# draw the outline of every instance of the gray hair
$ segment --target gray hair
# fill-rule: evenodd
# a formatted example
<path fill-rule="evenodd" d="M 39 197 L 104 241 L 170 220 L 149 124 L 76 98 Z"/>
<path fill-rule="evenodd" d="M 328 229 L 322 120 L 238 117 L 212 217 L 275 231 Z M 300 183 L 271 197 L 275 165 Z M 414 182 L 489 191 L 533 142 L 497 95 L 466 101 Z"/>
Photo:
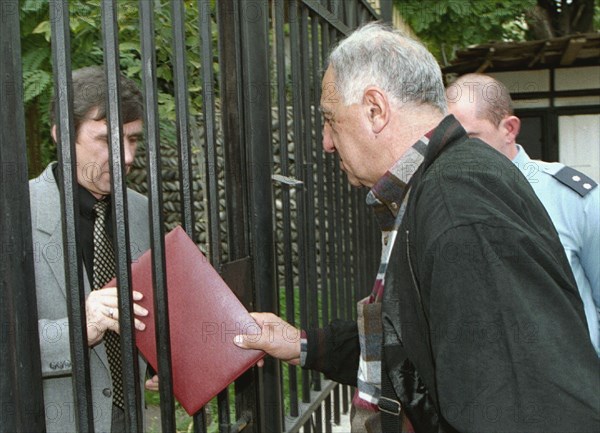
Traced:
<path fill-rule="evenodd" d="M 370 23 L 359 28 L 336 46 L 329 56 L 329 65 L 335 70 L 337 90 L 346 105 L 357 103 L 362 99 L 363 93 L 368 86 L 375 85 L 387 92 L 398 106 L 406 104 L 427 104 L 438 108 L 444 115 L 447 111 L 444 87 L 440 67 L 431 53 L 419 42 L 400 32 L 380 23 Z"/>

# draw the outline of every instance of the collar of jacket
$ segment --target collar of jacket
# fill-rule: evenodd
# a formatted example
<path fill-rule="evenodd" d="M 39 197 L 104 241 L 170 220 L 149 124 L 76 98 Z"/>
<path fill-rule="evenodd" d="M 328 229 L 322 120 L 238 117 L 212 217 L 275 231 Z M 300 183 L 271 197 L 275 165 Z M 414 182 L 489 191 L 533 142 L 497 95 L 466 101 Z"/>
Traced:
<path fill-rule="evenodd" d="M 376 182 L 367 195 L 366 202 L 373 210 L 381 231 L 388 231 L 399 225 L 398 219 L 400 207 L 406 194 L 409 183 L 414 183 L 414 178 L 424 172 L 449 143 L 467 134 L 453 115 L 447 115 L 437 127 L 422 137 L 404 153 L 402 157 Z"/>

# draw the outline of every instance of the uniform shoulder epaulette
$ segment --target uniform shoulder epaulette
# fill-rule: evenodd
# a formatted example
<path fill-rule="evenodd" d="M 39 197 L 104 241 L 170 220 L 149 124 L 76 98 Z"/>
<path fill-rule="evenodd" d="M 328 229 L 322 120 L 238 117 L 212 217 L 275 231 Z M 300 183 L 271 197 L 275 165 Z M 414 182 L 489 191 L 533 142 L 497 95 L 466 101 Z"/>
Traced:
<path fill-rule="evenodd" d="M 565 166 L 552 175 L 556 179 L 576 192 L 581 196 L 584 197 L 595 188 L 599 185 L 592 179 L 583 173 L 569 166 Z"/>

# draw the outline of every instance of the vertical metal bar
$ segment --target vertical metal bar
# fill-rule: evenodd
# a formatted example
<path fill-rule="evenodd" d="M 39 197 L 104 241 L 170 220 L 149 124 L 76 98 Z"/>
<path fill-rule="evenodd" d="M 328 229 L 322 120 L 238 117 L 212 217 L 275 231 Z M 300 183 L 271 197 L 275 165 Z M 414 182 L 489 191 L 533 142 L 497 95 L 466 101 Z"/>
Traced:
<path fill-rule="evenodd" d="M 0 433 L 10 433 L 16 431 L 45 431 L 45 422 L 36 300 L 36 292 L 30 210 L 25 129 L 24 117 L 19 19 L 19 1 L 4 1 L 0 7 L 0 21 L 3 27 L 0 33 L 0 126 L 0 210 L 0 309 L 0 315 L 3 319 L 1 330 L 3 343 L 0 355 L 0 407 L 2 411 Z M 85 346 L 79 346 L 85 351 Z"/>
<path fill-rule="evenodd" d="M 358 192 L 358 222 L 359 226 L 358 231 L 357 247 L 359 252 L 362 252 L 362 261 L 361 261 L 359 277 L 358 300 L 368 295 L 369 288 L 368 286 L 369 264 L 371 261 L 373 256 L 368 244 L 368 238 L 371 234 L 366 216 L 366 212 L 364 196 Z"/>
<path fill-rule="evenodd" d="M 173 36 L 173 56 L 175 95 L 176 119 L 176 125 L 179 154 L 179 177 L 182 208 L 182 222 L 187 234 L 194 240 L 194 214 L 193 191 L 192 158 L 189 128 L 188 88 L 186 68 L 187 62 L 185 36 L 185 7 L 183 1 L 170 1 Z"/>
<path fill-rule="evenodd" d="M 329 395 L 325 400 L 325 429 L 326 433 L 332 433 L 332 414 L 331 399 L 331 395 Z"/>
<path fill-rule="evenodd" d="M 327 199 L 328 219 L 330 223 L 328 226 L 328 271 L 331 300 L 331 319 L 339 318 L 338 304 L 339 306 L 338 297 L 337 262 L 337 257 L 338 251 L 336 251 L 337 244 L 336 239 L 336 231 L 338 214 L 334 197 L 338 197 L 337 184 L 338 184 L 335 169 L 335 157 L 331 154 L 326 154 L 325 159 L 328 170 L 325 170 L 327 182 Z"/>
<path fill-rule="evenodd" d="M 198 0 L 197 5 L 199 12 L 199 22 L 202 69 L 202 83 L 203 109 L 206 175 L 206 194 L 208 209 L 208 240 L 211 262 L 214 266 L 219 266 L 221 255 L 221 241 L 219 235 L 219 211 L 217 157 L 215 127 L 213 62 L 212 55 L 212 41 L 210 0 Z M 203 433 L 207 431 L 206 408 L 201 408 L 194 416 L 194 433 Z M 187 227 L 188 234 L 192 232 L 193 228 Z"/>
<path fill-rule="evenodd" d="M 366 256 L 362 273 L 362 278 L 363 296 L 367 296 L 370 290 L 369 285 L 370 280 L 374 278 L 375 273 L 374 273 L 371 265 L 377 256 L 376 252 L 373 248 L 373 239 L 379 239 L 375 234 L 371 223 L 372 221 L 367 212 L 365 201 L 366 199 L 364 195 L 362 197 L 362 205 L 359 207 L 360 211 L 361 220 L 364 224 L 365 229 L 361 233 L 360 243 L 364 249 Z"/>
<path fill-rule="evenodd" d="M 258 309 L 264 311 L 277 311 L 278 303 L 274 274 L 275 257 L 273 231 L 273 212 L 271 175 L 272 167 L 271 111 L 269 86 L 265 86 L 265 77 L 269 77 L 269 62 L 268 23 L 269 13 L 267 0 L 255 1 L 246 0 L 240 10 L 240 26 L 244 98 L 244 122 L 250 184 L 248 191 L 251 217 L 250 232 L 254 248 L 253 255 L 254 286 L 257 292 L 256 304 Z M 260 389 L 262 405 L 260 424 L 256 428 L 262 432 L 283 432 L 283 413 L 279 364 L 268 359 L 263 368 Z"/>
<path fill-rule="evenodd" d="M 343 194 L 344 212 L 346 216 L 346 220 L 343 227 L 344 261 L 343 273 L 345 302 L 344 305 L 344 314 L 347 320 L 351 320 L 353 317 L 353 310 L 351 306 L 354 299 L 351 294 L 353 273 L 352 266 L 353 261 L 352 240 L 352 235 L 351 231 L 354 223 L 353 218 L 353 206 L 352 197 L 353 187 L 347 186 Z"/>
<path fill-rule="evenodd" d="M 209 186 L 208 198 L 211 205 L 209 240 L 212 265 L 216 267 L 220 266 L 221 260 L 221 242 L 219 234 L 219 210 L 218 187 L 217 154 L 214 128 L 215 124 L 214 107 L 214 81 L 212 51 L 212 41 L 210 3 L 206 1 L 199 1 L 200 16 L 202 59 L 204 116 L 205 134 L 205 141 L 207 145 L 207 179 Z M 219 432 L 225 432 L 229 430 L 230 420 L 229 391 L 227 387 L 217 395 Z"/>
<path fill-rule="evenodd" d="M 319 19 L 317 15 L 313 15 L 311 20 L 312 40 L 312 60 L 313 104 L 315 111 L 315 125 L 314 129 L 315 135 L 316 159 L 318 189 L 319 229 L 319 258 L 321 297 L 321 316 L 322 324 L 329 324 L 329 287 L 327 277 L 327 254 L 326 249 L 327 235 L 327 224 L 326 213 L 327 209 L 326 196 L 326 190 L 327 186 L 324 176 L 324 160 L 322 146 L 322 117 L 318 109 L 320 105 L 321 89 L 321 72 L 323 61 L 322 54 L 326 49 L 325 41 L 320 40 L 319 36 L 323 34 L 323 31 L 319 32 Z M 320 380 L 317 385 L 320 390 Z"/>
<path fill-rule="evenodd" d="M 334 405 L 334 422 L 339 425 L 341 421 L 341 410 L 340 405 L 341 407 L 340 396 L 340 390 L 342 386 L 343 385 L 337 385 L 333 391 Z"/>
<path fill-rule="evenodd" d="M 352 202 L 354 203 L 353 212 L 353 223 L 352 232 L 353 236 L 352 240 L 353 262 L 352 267 L 353 267 L 352 300 L 352 309 L 354 314 L 356 314 L 356 310 L 355 306 L 357 301 L 361 299 L 364 288 L 362 284 L 362 277 L 366 260 L 366 253 L 365 249 L 361 249 L 360 238 L 361 240 L 361 232 L 365 230 L 365 227 L 361 225 L 360 210 L 363 205 L 361 198 L 361 190 L 355 190 L 353 193 L 353 197 Z"/>
<path fill-rule="evenodd" d="M 350 263 L 348 278 L 349 282 L 348 293 L 348 298 L 349 318 L 355 318 L 354 314 L 356 311 L 355 304 L 358 300 L 358 292 L 357 288 L 359 268 L 364 254 L 362 251 L 358 250 L 356 241 L 357 237 L 357 233 L 360 229 L 357 219 L 357 195 L 358 189 L 352 188 L 349 193 L 349 207 L 348 211 L 349 217 L 349 237 L 347 241 L 348 243 L 348 259 Z"/>
<path fill-rule="evenodd" d="M 303 427 L 303 433 L 312 433 L 312 415 L 310 416 L 306 422 Z"/>
<path fill-rule="evenodd" d="M 360 226 L 359 212 L 360 202 L 360 190 L 352 189 L 350 198 L 352 218 L 351 231 L 351 237 L 349 241 L 351 253 L 351 272 L 352 270 L 350 293 L 350 302 L 352 314 L 352 317 L 355 318 L 356 310 L 355 306 L 360 297 L 362 290 L 360 278 L 361 272 L 360 267 L 365 257 L 364 256 L 365 252 L 359 248 L 360 231 L 365 229 Z"/>
<path fill-rule="evenodd" d="M 52 35 L 53 68 L 55 79 L 55 92 L 57 96 L 57 134 L 59 146 L 58 158 L 59 168 L 62 172 L 60 189 L 64 254 L 65 262 L 65 282 L 67 290 L 67 307 L 69 318 L 69 333 L 71 345 L 71 357 L 74 382 L 75 419 L 79 432 L 90 432 L 94 431 L 91 395 L 91 387 L 85 311 L 85 299 L 81 257 L 77 232 L 79 207 L 76 191 L 77 187 L 75 140 L 75 134 L 72 114 L 73 94 L 71 78 L 71 71 L 68 2 L 56 0 L 50 3 L 50 12 Z"/>
<path fill-rule="evenodd" d="M 366 257 L 363 274 L 363 279 L 365 290 L 370 290 L 369 286 L 375 278 L 376 272 L 373 266 L 376 257 L 378 261 L 379 259 L 374 243 L 380 241 L 381 237 L 374 228 L 372 215 L 368 211 L 363 201 L 363 205 L 361 208 L 361 214 L 362 218 L 365 223 L 365 232 L 361 238 L 361 243 L 364 247 L 366 252 Z"/>
<path fill-rule="evenodd" d="M 323 184 L 325 187 L 325 193 L 323 197 L 324 203 L 326 210 L 327 230 L 326 238 L 327 242 L 325 250 L 327 273 L 327 285 L 328 289 L 327 298 L 331 301 L 328 309 L 326 310 L 327 314 L 323 318 L 324 323 L 329 323 L 330 318 L 337 317 L 337 309 L 336 282 L 334 269 L 335 263 L 334 221 L 335 213 L 333 199 L 335 184 L 333 177 L 333 157 L 330 153 L 324 156 L 322 163 L 324 165 Z M 331 44 L 330 37 L 331 28 L 325 21 L 322 25 L 321 38 L 322 50 L 321 52 L 323 69 L 328 66 L 326 64 Z M 322 95 L 319 87 L 319 100 Z M 324 155 L 320 151 L 319 155 Z"/>
<path fill-rule="evenodd" d="M 122 118 L 120 108 L 120 76 L 118 34 L 116 3 L 114 0 L 102 0 L 102 20 L 104 60 L 108 93 L 107 98 L 107 111 L 110 171 L 112 183 L 112 204 L 115 259 L 118 290 L 120 337 L 123 377 L 124 407 L 127 432 L 143 432 L 143 423 L 141 413 L 141 394 L 139 384 L 139 369 L 133 329 L 133 303 L 131 297 L 131 278 L 129 266 L 131 260 L 129 248 L 129 234 L 127 220 L 127 200 L 125 176 L 124 151 L 122 137 Z"/>
<path fill-rule="evenodd" d="M 349 218 L 352 210 L 350 200 L 352 187 L 346 181 L 342 197 L 342 206 L 347 216 L 343 229 L 342 241 L 344 254 L 343 257 L 342 279 L 343 283 L 342 289 L 343 297 L 342 302 L 343 306 L 343 317 L 347 320 L 353 319 L 353 307 L 354 300 L 351 294 L 352 279 L 351 276 L 351 267 L 352 253 L 350 249 L 350 240 L 351 242 L 350 227 L 351 221 Z M 342 392 L 343 410 L 346 414 L 350 405 L 349 394 L 350 390 L 348 386 L 342 386 Z"/>
<path fill-rule="evenodd" d="M 202 408 L 195 414 L 194 413 L 193 422 L 193 429 L 194 433 L 203 433 L 207 431 L 206 426 L 206 415 L 205 410 L 206 409 Z"/>
<path fill-rule="evenodd" d="M 300 37 L 301 57 L 301 69 L 302 77 L 301 88 L 303 116 L 304 121 L 303 130 L 304 159 L 302 168 L 305 185 L 304 193 L 305 197 L 305 225 L 307 247 L 305 252 L 307 259 L 307 292 L 310 304 L 308 306 L 308 325 L 313 328 L 318 326 L 317 317 L 317 292 L 315 237 L 315 203 L 315 192 L 313 166 L 312 112 L 311 107 L 311 93 L 310 56 L 309 52 L 310 44 L 308 29 L 308 9 L 304 7 L 301 14 Z"/>
<path fill-rule="evenodd" d="M 341 204 L 342 210 L 347 217 L 344 219 L 344 223 L 341 229 L 343 233 L 341 242 L 343 254 L 340 264 L 341 274 L 341 291 L 342 317 L 347 320 L 352 319 L 352 313 L 350 306 L 353 300 L 349 295 L 351 281 L 350 280 L 350 267 L 351 253 L 349 250 L 349 245 L 350 235 L 349 230 L 350 222 L 348 218 L 350 211 L 350 205 L 349 198 L 353 187 L 344 179 L 341 196 L 342 197 Z M 343 412 L 346 413 L 349 406 L 349 402 L 348 395 L 349 387 L 343 385 L 341 388 L 342 396 Z"/>
<path fill-rule="evenodd" d="M 224 103 L 222 105 L 224 132 L 225 175 L 227 210 L 229 260 L 235 260 L 248 256 L 250 249 L 248 223 L 250 218 L 247 191 L 253 186 L 252 167 L 247 165 L 247 155 L 248 149 L 244 144 L 245 139 L 243 132 L 248 124 L 243 112 L 245 106 L 244 81 L 244 70 L 241 45 L 243 41 L 242 32 L 246 19 L 250 27 L 257 25 L 266 11 L 260 10 L 263 6 L 248 2 L 229 1 L 218 2 L 218 15 L 221 68 L 220 85 Z M 249 371 L 235 382 L 237 414 L 250 413 L 251 422 L 247 429 L 259 429 L 257 401 L 258 371 Z M 255 300 L 250 289 L 239 295 L 242 301 L 249 309 L 254 309 Z M 280 366 L 271 366 L 276 370 Z"/>
<path fill-rule="evenodd" d="M 342 22 L 346 23 L 346 20 L 344 20 L 344 1 L 342 0 L 331 0 L 331 3 L 332 11 Z"/>
<path fill-rule="evenodd" d="M 365 250 L 361 248 L 360 241 L 361 233 L 365 228 L 361 225 L 360 214 L 360 209 L 362 206 L 360 190 L 354 190 L 352 196 L 351 201 L 353 204 L 353 214 L 352 237 L 351 244 L 353 263 L 352 262 L 353 278 L 351 289 L 352 311 L 356 314 L 356 308 L 354 308 L 357 301 L 362 298 L 362 293 L 364 289 L 361 279 L 363 272 L 365 260 Z"/>
<path fill-rule="evenodd" d="M 319 317 L 328 316 L 327 311 L 329 305 L 327 283 L 325 276 L 326 259 L 325 246 L 326 239 L 325 234 L 325 213 L 323 173 L 322 128 L 322 118 L 318 109 L 320 105 L 321 85 L 321 60 L 319 44 L 319 22 L 317 14 L 311 14 L 310 27 L 311 32 L 310 45 L 311 70 L 308 75 L 311 85 L 309 90 L 311 97 L 311 114 L 314 118 L 314 126 L 313 130 L 315 138 L 311 146 L 310 153 L 315 152 L 317 173 L 316 181 L 314 176 L 312 158 L 311 159 L 311 181 L 318 183 L 313 189 L 311 202 L 313 207 L 313 219 L 318 218 L 318 231 L 315 224 L 312 231 L 319 237 L 313 241 L 311 249 L 319 251 L 318 264 L 316 255 L 314 259 L 315 273 L 315 286 L 312 290 L 314 302 L 314 315 L 313 319 L 314 327 L 320 327 Z M 321 375 L 316 372 L 312 377 L 314 391 L 321 391 Z M 319 300 L 322 304 L 319 310 Z M 318 216 L 315 211 L 318 208 Z M 319 415 L 319 423 L 322 417 Z"/>
<path fill-rule="evenodd" d="M 168 317 L 168 298 L 166 288 L 166 280 L 162 191 L 162 171 L 160 155 L 160 135 L 158 109 L 158 100 L 154 32 L 154 11 L 152 3 L 145 0 L 140 0 L 139 5 L 140 10 L 142 69 L 143 92 L 145 104 L 145 115 L 144 124 L 147 147 L 146 151 L 147 181 L 149 188 L 149 207 L 151 231 L 151 248 L 152 254 L 156 343 L 158 358 L 158 364 L 161 417 L 162 431 L 175 431 L 175 410 L 174 406 L 170 341 L 170 329 Z"/>
<path fill-rule="evenodd" d="M 349 386 L 343 386 L 342 389 L 343 411 L 344 414 L 347 414 L 350 406 L 350 394 L 351 390 Z"/>
<path fill-rule="evenodd" d="M 307 296 L 307 325 L 311 328 L 318 328 L 318 303 L 319 287 L 317 277 L 316 248 L 315 199 L 315 188 L 313 160 L 313 115 L 311 93 L 311 62 L 310 51 L 311 45 L 309 37 L 309 8 L 302 7 L 300 41 L 301 46 L 302 84 L 303 109 L 305 122 L 303 127 L 304 131 L 305 160 L 303 168 L 305 183 L 305 222 L 306 242 L 307 284 L 304 288 Z M 312 370 L 311 375 L 312 388 L 316 391 L 320 391 L 320 374 Z"/>
<path fill-rule="evenodd" d="M 211 146 L 210 161 L 212 167 L 216 169 L 216 154 L 214 134 L 214 109 L 212 47 L 210 5 L 206 2 L 199 2 L 202 52 L 203 91 L 205 130 L 205 142 Z M 209 198 L 217 206 L 211 206 L 211 230 L 209 234 L 209 241 L 212 265 L 218 267 L 221 261 L 221 248 L 218 233 L 218 202 L 217 183 L 218 179 L 216 170 L 206 170 L 210 185 L 209 189 L 212 194 Z M 221 432 L 229 430 L 230 421 L 229 392 L 227 387 L 218 394 L 218 410 L 219 428 Z M 176 15 L 182 32 L 175 38 L 181 50 L 181 57 L 185 60 L 185 43 L 183 2 L 172 2 L 174 16 Z M 185 127 L 187 131 L 188 116 L 187 109 L 187 83 L 182 83 L 180 97 L 185 100 Z M 184 172 L 189 173 L 191 183 L 191 164 L 188 141 L 187 146 L 188 151 L 187 156 L 189 162 Z M 185 80 L 185 61 L 179 66 L 181 76 Z M 193 207 L 192 199 L 190 194 L 190 208 Z M 183 152 L 180 157 L 184 158 Z"/>
<path fill-rule="evenodd" d="M 276 1 L 275 6 L 275 31 L 276 49 L 278 114 L 279 114 L 278 125 L 280 141 L 280 155 L 282 176 L 289 176 L 289 156 L 288 152 L 287 127 L 286 69 L 284 25 L 284 1 Z M 286 320 L 295 327 L 294 280 L 294 269 L 292 261 L 292 240 L 290 194 L 289 188 L 282 186 L 282 206 L 284 259 L 284 273 L 286 301 Z M 288 373 L 290 408 L 290 416 L 295 417 L 299 416 L 297 381 L 297 367 L 288 364 Z"/>
<path fill-rule="evenodd" d="M 369 11 L 365 8 L 360 8 L 358 12 L 359 16 L 358 17 L 358 25 L 360 26 L 366 23 L 369 19 L 370 15 L 369 16 Z"/>
<path fill-rule="evenodd" d="M 344 269 L 343 274 L 344 280 L 345 308 L 345 317 L 349 320 L 353 318 L 354 310 L 353 306 L 355 300 L 352 294 L 353 276 L 352 263 L 354 259 L 352 247 L 352 239 L 351 230 L 355 223 L 353 216 L 354 201 L 352 200 L 353 196 L 353 187 L 347 186 L 343 195 L 343 200 L 345 213 L 347 216 L 345 219 L 343 240 L 344 248 Z"/>
<path fill-rule="evenodd" d="M 303 85 L 303 76 L 300 72 L 302 68 L 300 38 L 298 13 L 299 7 L 297 0 L 291 0 L 289 4 L 289 14 L 292 81 L 292 102 L 294 122 L 294 143 L 296 175 L 306 183 L 309 180 L 305 178 L 304 167 L 305 149 L 304 122 L 303 97 L 302 93 Z M 309 327 L 307 309 L 307 291 L 312 288 L 308 288 L 307 277 L 306 230 L 304 229 L 307 216 L 305 210 L 305 189 L 297 191 L 296 206 L 298 219 L 297 223 L 299 288 L 300 292 L 300 327 L 305 329 Z M 302 402 L 310 402 L 310 372 L 302 369 Z"/>
<path fill-rule="evenodd" d="M 380 6 L 380 8 L 381 20 L 387 23 L 392 24 L 393 16 L 393 0 L 379 0 Z"/>
<path fill-rule="evenodd" d="M 366 290 L 366 285 L 364 280 L 368 259 L 366 246 L 363 241 L 367 227 L 366 226 L 366 222 L 363 217 L 363 211 L 365 204 L 361 191 L 356 191 L 356 197 L 357 207 L 355 211 L 356 219 L 357 222 L 354 249 L 359 258 L 358 266 L 355 275 L 356 280 L 355 283 L 355 301 L 363 298 Z"/>
<path fill-rule="evenodd" d="M 264 80 L 269 74 L 263 71 L 263 81 L 249 84 L 252 88 L 247 88 L 246 73 L 253 70 L 252 65 L 259 61 L 261 54 L 255 59 L 251 56 L 242 59 L 242 44 L 247 41 L 255 51 L 268 50 L 266 39 L 266 19 L 268 15 L 265 2 L 240 2 L 232 0 L 224 0 L 216 3 L 218 12 L 220 68 L 220 89 L 223 103 L 222 108 L 224 139 L 225 173 L 228 231 L 228 245 L 229 259 L 234 260 L 249 256 L 251 232 L 248 221 L 253 210 L 249 210 L 249 199 L 248 192 L 256 187 L 253 175 L 256 170 L 262 170 L 262 177 L 268 173 L 265 166 L 257 167 L 246 157 L 251 148 L 243 144 L 247 138 L 242 134 L 247 130 L 253 132 L 255 127 L 261 127 L 247 122 L 251 119 L 245 116 L 247 94 L 243 90 L 252 92 L 250 98 L 259 96 L 269 103 L 268 96 L 261 93 Z M 252 413 L 252 421 L 246 429 L 259 429 L 257 401 L 257 371 L 249 371 L 235 382 L 236 398 L 236 410 L 239 415 L 244 411 Z M 253 295 L 250 282 L 248 290 L 238 295 L 247 308 L 254 309 Z M 269 286 L 257 285 L 259 303 L 261 297 L 266 300 L 271 296 L 276 300 L 276 291 L 263 292 Z M 244 41 L 243 32 L 246 28 L 249 32 L 251 40 Z M 279 370 L 279 365 L 271 364 L 266 370 L 272 371 Z M 262 41 L 265 36 L 265 45 L 260 47 L 252 46 L 258 41 Z M 267 305 L 278 305 L 276 301 L 268 300 Z M 271 286 L 275 283 L 274 274 L 271 274 Z M 262 66 L 268 71 L 268 63 Z M 273 272 L 273 262 L 269 272 Z M 281 418 L 282 412 L 275 415 Z M 259 29 L 264 23 L 265 29 Z M 264 32 L 264 37 L 258 34 Z M 268 209 L 260 209 L 264 212 Z"/>
<path fill-rule="evenodd" d="M 343 208 L 341 198 L 344 192 L 343 186 L 346 180 L 341 172 L 339 164 L 339 159 L 335 161 L 334 177 L 336 185 L 335 194 L 336 199 L 335 204 L 335 221 L 336 219 L 335 232 L 336 254 L 335 260 L 336 264 L 335 269 L 335 275 L 337 287 L 337 309 L 335 317 L 345 319 L 344 315 L 345 299 L 343 291 L 344 287 L 342 275 L 343 263 L 343 255 L 344 255 L 342 238 Z M 339 385 L 336 389 L 334 397 L 336 403 L 334 415 L 336 423 L 340 424 L 340 411 L 342 403 L 339 396 L 343 396 L 343 386 Z"/>
<path fill-rule="evenodd" d="M 336 178 L 336 184 L 337 188 L 335 196 L 337 198 L 336 203 L 336 212 L 337 218 L 335 241 L 336 239 L 336 249 L 337 253 L 336 260 L 336 274 L 338 293 L 338 305 L 337 318 L 346 319 L 344 312 L 346 307 L 344 290 L 345 288 L 343 271 L 344 267 L 344 258 L 345 252 L 343 246 L 343 227 L 345 219 L 342 216 L 345 210 L 343 201 L 344 197 L 346 181 L 345 176 L 340 169 L 339 160 L 336 160 L 335 168 Z"/>
<path fill-rule="evenodd" d="M 329 285 L 331 296 L 331 319 L 339 318 L 338 285 L 338 262 L 337 258 L 340 253 L 336 237 L 338 224 L 329 224 L 328 243 L 329 279 Z M 331 221 L 339 221 L 340 218 L 337 206 L 337 201 L 333 197 L 339 197 L 337 184 L 338 186 L 336 167 L 337 165 L 332 154 L 326 154 L 325 159 L 327 166 L 326 170 L 328 183 L 327 194 L 327 198 L 328 216 Z M 340 424 L 340 386 L 336 386 L 333 391 L 334 409 L 334 423 Z"/>
<path fill-rule="evenodd" d="M 222 433 L 229 433 L 230 429 L 230 416 L 229 395 L 229 391 L 227 387 L 219 393 L 217 397 L 218 405 L 218 409 L 219 431 Z"/>
<path fill-rule="evenodd" d="M 340 291 L 341 283 L 339 279 L 340 259 L 342 252 L 340 246 L 340 227 L 338 223 L 341 219 L 341 215 L 339 203 L 339 191 L 340 183 L 346 181 L 340 177 L 339 165 L 335 156 L 331 154 L 327 154 L 325 158 L 327 169 L 327 192 L 328 218 L 330 222 L 337 222 L 329 224 L 328 229 L 328 260 L 329 284 L 331 292 L 331 318 L 341 318 L 340 314 L 342 306 L 340 298 Z M 328 49 L 323 51 L 323 59 L 325 63 L 330 47 L 334 45 L 337 39 L 336 30 L 325 23 L 323 35 L 323 43 Z M 336 424 L 340 424 L 341 420 L 340 407 L 340 390 L 341 386 L 336 386 L 332 392 L 333 398 L 333 420 Z M 337 0 L 331 0 L 332 12 L 339 17 L 342 15 L 342 10 L 343 4 Z"/>
<path fill-rule="evenodd" d="M 209 215 L 208 243 L 210 250 L 211 263 L 216 266 L 220 263 L 221 255 L 221 243 L 219 235 L 219 214 L 218 191 L 217 158 L 215 123 L 215 105 L 213 59 L 212 34 L 210 0 L 198 0 L 200 37 L 202 69 L 202 83 L 204 133 L 205 149 L 207 196 Z"/>
<path fill-rule="evenodd" d="M 322 405 L 319 405 L 315 410 L 315 433 L 322 433 L 323 429 L 323 422 L 322 415 L 323 417 L 322 410 Z"/>
<path fill-rule="evenodd" d="M 248 217 L 247 212 L 248 206 L 246 192 L 243 186 L 247 178 L 246 161 L 246 150 L 243 144 L 244 118 L 242 112 L 242 76 L 241 59 L 240 8 L 253 13 L 255 1 L 249 2 L 239 2 L 235 0 L 222 0 L 217 2 L 219 39 L 220 93 L 223 102 L 221 106 L 223 127 L 223 139 L 225 159 L 225 185 L 227 206 L 226 213 L 227 217 L 228 247 L 231 261 L 248 255 Z M 255 22 L 255 18 L 251 17 L 251 24 Z M 248 305 L 248 299 L 241 300 Z M 216 175 L 216 165 L 212 169 Z"/>
<path fill-rule="evenodd" d="M 350 2 L 344 2 L 345 10 L 345 18 L 344 22 L 345 22 L 347 26 L 353 29 L 357 26 L 358 18 L 358 1 L 352 1 Z"/>

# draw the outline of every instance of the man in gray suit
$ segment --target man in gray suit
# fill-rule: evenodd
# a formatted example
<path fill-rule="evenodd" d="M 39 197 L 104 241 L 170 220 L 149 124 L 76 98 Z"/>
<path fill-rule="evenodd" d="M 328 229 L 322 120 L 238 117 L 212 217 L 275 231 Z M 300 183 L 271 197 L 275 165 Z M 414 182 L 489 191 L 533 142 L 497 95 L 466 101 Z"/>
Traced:
<path fill-rule="evenodd" d="M 112 227 L 111 214 L 111 184 L 109 168 L 109 150 L 106 114 L 106 86 L 103 69 L 99 67 L 88 67 L 73 71 L 73 109 L 75 131 L 79 211 L 78 233 L 83 262 L 86 313 L 95 432 L 119 432 L 125 429 L 124 412 L 118 398 L 109 364 L 119 365 L 107 357 L 106 335 L 110 331 L 119 333 L 117 288 L 94 288 L 93 272 L 95 260 L 94 241 L 95 205 L 103 201 L 109 205 L 106 220 L 106 232 L 111 240 Z M 47 167 L 40 176 L 30 181 L 33 242 L 36 253 L 35 270 L 46 423 L 47 432 L 72 432 L 76 431 L 65 280 L 61 213 L 59 192 L 61 172 L 55 161 Z M 142 97 L 139 89 L 133 81 L 121 75 L 120 82 L 123 125 L 124 162 L 128 170 L 133 162 L 138 142 L 142 137 Z M 135 259 L 149 247 L 147 198 L 129 189 L 127 192 L 131 258 Z M 55 141 L 57 137 L 55 118 L 56 99 L 52 108 L 52 135 Z M 142 317 L 149 313 L 138 304 L 134 304 L 134 315 Z M 147 365 L 140 359 L 140 383 L 142 386 Z M 146 382 L 146 388 L 157 389 L 158 384 L 156 377 Z M 140 331 L 146 327 L 137 317 L 134 324 Z M 138 302 L 143 295 L 134 291 L 133 299 Z"/>

